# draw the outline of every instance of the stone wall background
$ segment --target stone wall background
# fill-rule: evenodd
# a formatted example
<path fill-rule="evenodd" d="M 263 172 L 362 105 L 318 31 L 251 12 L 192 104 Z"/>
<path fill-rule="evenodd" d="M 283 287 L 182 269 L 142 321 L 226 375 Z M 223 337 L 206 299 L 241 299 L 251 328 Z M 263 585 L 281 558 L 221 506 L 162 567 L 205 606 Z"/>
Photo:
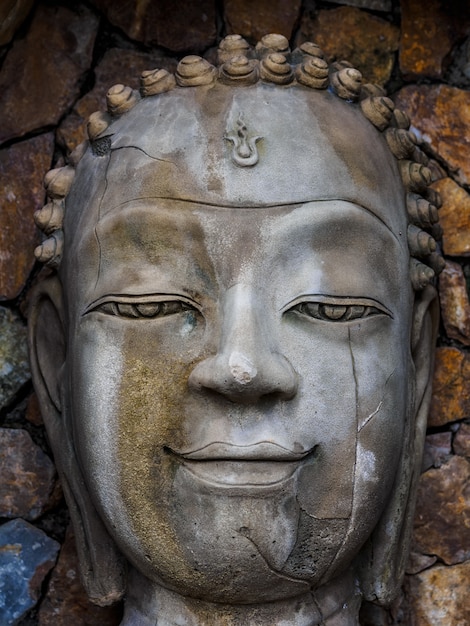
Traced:
<path fill-rule="evenodd" d="M 359 68 L 366 79 L 386 86 L 399 106 L 408 112 L 432 164 L 435 183 L 445 202 L 440 212 L 443 231 L 442 247 L 448 263 L 438 282 L 443 316 L 437 350 L 433 401 L 415 521 L 414 544 L 402 595 L 388 612 L 365 606 L 362 617 L 363 625 L 452 626 L 470 624 L 470 607 L 466 590 L 470 582 L 470 308 L 470 161 L 468 157 L 470 118 L 470 4 L 464 0 L 444 2 L 437 0 L 344 0 L 317 2 L 310 0 L 214 0 L 182 1 L 94 0 L 71 2 L 56 0 L 4 0 L 0 4 L 0 484 L 0 623 L 25 625 L 118 625 L 121 608 L 100 609 L 87 602 L 79 580 L 73 536 L 32 388 L 27 360 L 25 329 L 29 288 L 43 272 L 34 261 L 33 250 L 40 238 L 31 217 L 46 199 L 41 179 L 48 167 L 64 165 L 69 151 L 85 138 L 84 123 L 91 112 L 104 107 L 106 90 L 119 81 L 137 88 L 140 71 L 160 66 L 173 71 L 179 58 L 192 51 L 213 59 L 217 42 L 226 34 L 237 32 L 252 42 L 267 32 L 281 32 L 295 45 L 308 39 L 317 42 L 330 60 L 347 58 Z"/>

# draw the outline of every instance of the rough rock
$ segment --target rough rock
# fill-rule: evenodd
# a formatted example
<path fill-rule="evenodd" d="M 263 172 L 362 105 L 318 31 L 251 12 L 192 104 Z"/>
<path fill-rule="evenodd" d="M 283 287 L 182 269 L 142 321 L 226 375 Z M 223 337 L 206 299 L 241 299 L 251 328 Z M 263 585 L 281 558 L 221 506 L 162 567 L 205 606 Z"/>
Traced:
<path fill-rule="evenodd" d="M 452 432 L 442 432 L 428 435 L 425 440 L 425 444 L 422 467 L 423 472 L 432 467 L 438 468 L 449 459 L 451 452 Z"/>
<path fill-rule="evenodd" d="M 413 576 L 407 577 L 407 583 L 408 595 L 412 617 L 409 623 L 419 626 L 467 626 L 470 622 L 470 605 L 468 601 L 468 590 L 470 586 L 470 561 L 452 567 L 436 566 Z"/>
<path fill-rule="evenodd" d="M 439 347 L 436 351 L 432 398 L 428 426 L 437 427 L 470 416 L 470 356 L 455 347 Z"/>
<path fill-rule="evenodd" d="M 347 5 L 356 7 L 375 11 L 388 12 L 392 10 L 392 0 L 330 0 L 331 3 L 338 4 Z"/>
<path fill-rule="evenodd" d="M 294 28 L 299 18 L 301 4 L 301 0 L 292 0 L 288 2 L 281 0 L 260 0 L 255 3 L 250 0 L 224 0 L 224 10 L 227 32 L 241 35 L 254 43 L 267 33 L 279 33 L 290 39 Z"/>
<path fill-rule="evenodd" d="M 437 557 L 435 556 L 424 555 L 416 550 L 414 546 L 412 545 L 406 569 L 406 574 L 415 574 L 429 568 L 437 561 Z"/>
<path fill-rule="evenodd" d="M 0 526 L 0 623 L 4 626 L 9 626 L 17 623 L 20 618 L 36 604 L 43 581 L 46 576 L 55 563 L 60 545 L 49 537 L 43 532 L 20 518 L 6 523 Z"/>
<path fill-rule="evenodd" d="M 453 256 L 470 256 L 470 195 L 461 187 L 450 178 L 446 177 L 434 183 L 433 186 L 440 194 L 443 202 L 443 205 L 439 212 L 440 223 L 443 229 L 443 252 L 448 255 Z"/>
<path fill-rule="evenodd" d="M 455 339 L 466 345 L 470 345 L 470 306 L 465 277 L 461 266 L 455 262 L 447 261 L 446 266 L 439 277 L 439 289 L 442 319 L 447 333 L 450 338 Z"/>
<path fill-rule="evenodd" d="M 139 88 L 139 81 L 142 71 L 157 68 L 162 68 L 173 72 L 176 68 L 176 60 L 165 56 L 160 53 L 146 53 L 125 49 L 112 48 L 107 51 L 95 70 L 95 85 L 93 89 L 82 97 L 75 105 L 70 115 L 66 117 L 57 130 L 57 141 L 69 151 L 87 138 L 86 131 L 86 120 L 94 111 L 106 109 L 106 94 L 109 88 L 115 84 L 120 83 L 128 85 L 135 89 Z"/>
<path fill-rule="evenodd" d="M 414 524 L 414 540 L 417 547 L 423 554 L 434 555 L 449 565 L 460 563 L 470 558 L 470 462 L 463 457 L 455 455 L 438 469 L 431 469 L 424 473 L 420 478 Z"/>
<path fill-rule="evenodd" d="M 0 409 L 6 407 L 12 402 L 20 388 L 28 381 L 30 377 L 27 344 L 27 333 L 26 328 L 19 318 L 8 309 L 0 306 Z"/>
<path fill-rule="evenodd" d="M 16 137 L 20 137 L 31 131 L 56 124 L 78 96 L 83 78 L 91 63 L 93 46 L 98 26 L 98 19 L 92 12 L 80 5 L 79 11 L 63 7 L 46 6 L 42 4 L 37 6 L 30 29 L 23 39 L 17 39 L 8 53 L 0 73 L 0 108 L 2 112 L 2 123 L 0 127 L 0 142 Z"/>
<path fill-rule="evenodd" d="M 102 626 L 117 626 L 120 622 L 122 615 L 122 609 L 120 605 L 108 607 L 98 607 L 89 601 L 80 579 L 78 559 L 75 546 L 75 542 L 72 527 L 69 526 L 57 563 L 52 572 L 46 595 L 40 606 L 39 615 L 39 626 L 84 626 L 95 624 Z"/>
<path fill-rule="evenodd" d="M 450 53 L 454 45 L 468 30 L 470 26 L 470 11 L 465 8 L 465 3 L 459 3 L 458 7 L 452 3 L 444 3 L 440 0 L 428 0 L 424 6 L 422 0 L 401 0 L 400 4 L 402 15 L 402 27 L 399 58 L 400 68 L 405 78 L 409 80 L 413 80 L 425 77 L 437 79 L 442 79 L 450 59 Z"/>
<path fill-rule="evenodd" d="M 470 424 L 466 423 L 461 423 L 459 428 L 454 438 L 453 447 L 455 453 L 461 456 L 465 456 L 470 459 Z"/>
<path fill-rule="evenodd" d="M 396 105 L 407 112 L 417 135 L 428 142 L 433 153 L 439 155 L 440 159 L 444 161 L 452 176 L 460 184 L 466 185 L 470 184 L 470 161 L 468 157 L 470 145 L 470 137 L 468 131 L 470 124 L 470 92 L 446 85 L 409 85 L 400 90 L 395 98 Z"/>
<path fill-rule="evenodd" d="M 32 521 L 38 518 L 47 508 L 54 490 L 56 473 L 54 466 L 49 458 L 32 440 L 30 436 L 25 430 L 6 428 L 0 428 L 0 474 L 2 478 L 0 485 L 0 517 L 12 518 L 19 517 Z"/>
<path fill-rule="evenodd" d="M 4 0 L 0 5 L 0 46 L 8 44 L 13 37 L 16 31 L 21 25 L 28 15 L 34 3 L 34 0 Z"/>
<path fill-rule="evenodd" d="M 38 231 L 33 220 L 34 211 L 42 207 L 45 196 L 42 180 L 45 173 L 50 168 L 54 145 L 53 133 L 47 133 L 13 145 L 8 148 L 0 151 L 0 251 L 0 299 L 14 299 L 22 289 L 34 263 L 34 249 L 39 240 Z"/>
<path fill-rule="evenodd" d="M 399 41 L 399 29 L 385 20 L 352 7 L 342 7 L 332 10 L 320 10 L 313 20 L 307 13 L 302 19 L 297 44 L 309 40 L 314 41 L 323 49 L 329 61 L 346 59 L 362 72 L 365 82 L 373 82 L 384 85 L 390 77 L 394 61 L 394 54 L 398 47 Z"/>
<path fill-rule="evenodd" d="M 94 5 L 101 10 L 109 21 L 123 31 L 130 38 L 144 43 L 162 46 L 175 52 L 190 51 L 201 51 L 214 43 L 216 36 L 216 19 L 215 0 L 201 0 L 194 2 L 175 3 L 174 0 L 160 0 L 156 2 L 141 2 L 141 0 L 92 0 Z"/>
<path fill-rule="evenodd" d="M 26 412 L 25 416 L 28 421 L 32 424 L 36 426 L 42 426 L 43 422 L 42 416 L 40 410 L 38 399 L 34 392 L 28 397 Z"/>

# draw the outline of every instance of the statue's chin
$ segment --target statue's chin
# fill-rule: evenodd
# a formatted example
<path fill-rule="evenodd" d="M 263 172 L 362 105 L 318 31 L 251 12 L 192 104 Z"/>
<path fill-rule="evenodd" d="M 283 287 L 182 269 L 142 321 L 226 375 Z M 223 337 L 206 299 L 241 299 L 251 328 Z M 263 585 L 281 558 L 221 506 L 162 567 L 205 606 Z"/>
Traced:
<path fill-rule="evenodd" d="M 150 528 L 134 532 L 140 537 L 144 555 L 126 554 L 132 563 L 151 580 L 180 594 L 213 602 L 244 604 L 273 601 L 304 594 L 324 577 L 344 541 L 348 520 L 316 520 L 301 510 L 298 505 L 295 474 L 269 485 L 228 486 L 224 484 L 217 487 L 189 469 L 182 467 L 177 472 L 172 486 L 171 505 L 164 511 L 160 508 L 160 529 L 162 522 L 167 529 L 162 534 L 152 533 Z"/>

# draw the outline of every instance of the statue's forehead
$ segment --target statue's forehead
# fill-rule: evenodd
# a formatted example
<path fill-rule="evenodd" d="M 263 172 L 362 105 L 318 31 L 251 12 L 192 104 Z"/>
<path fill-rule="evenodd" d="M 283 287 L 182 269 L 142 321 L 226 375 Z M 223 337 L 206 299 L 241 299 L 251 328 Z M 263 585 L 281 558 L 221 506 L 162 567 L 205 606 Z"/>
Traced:
<path fill-rule="evenodd" d="M 343 102 L 328 92 L 318 92 L 298 86 L 286 89 L 264 84 L 235 88 L 219 84 L 212 87 L 181 89 L 153 98 L 143 99 L 131 112 L 115 122 L 108 131 L 111 136 L 111 150 L 104 158 L 88 153 L 81 163 L 75 185 L 89 186 L 89 178 L 95 174 L 97 161 L 106 160 L 106 184 L 99 197 L 100 215 L 126 202 L 141 198 L 172 198 L 218 206 L 257 207 L 308 202 L 313 200 L 346 199 L 371 208 L 395 231 L 401 230 L 403 218 L 403 189 L 395 161 L 380 135 L 352 104 Z M 236 155 L 243 153 L 243 141 L 256 155 L 256 164 L 244 164 Z"/>

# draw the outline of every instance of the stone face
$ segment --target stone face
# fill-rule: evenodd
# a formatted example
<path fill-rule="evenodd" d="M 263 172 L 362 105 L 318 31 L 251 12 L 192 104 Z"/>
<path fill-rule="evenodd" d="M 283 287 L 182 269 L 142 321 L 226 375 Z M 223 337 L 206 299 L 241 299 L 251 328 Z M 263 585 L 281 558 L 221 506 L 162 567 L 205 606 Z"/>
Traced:
<path fill-rule="evenodd" d="M 432 403 L 428 422 L 431 427 L 441 426 L 447 423 L 460 420 L 470 415 L 470 357 L 457 348 L 451 347 L 439 347 L 436 351 Z"/>
<path fill-rule="evenodd" d="M 43 532 L 21 519 L 17 519 L 6 523 L 0 526 L 0 623 L 4 626 L 8 626 L 16 624 L 20 618 L 36 604 L 43 581 L 55 562 L 60 545 L 49 537 Z"/>
<path fill-rule="evenodd" d="M 160 0 L 156 2 L 141 2 L 137 0 L 93 0 L 93 4 L 104 13 L 107 19 L 113 24 L 124 31 L 128 37 L 146 44 L 156 44 L 176 52 L 187 51 L 200 51 L 214 43 L 216 36 L 216 17 L 214 0 L 200 0 L 196 2 L 187 2 L 175 4 L 173 0 Z"/>
<path fill-rule="evenodd" d="M 47 133 L 13 145 L 6 149 L 0 151 L 0 248 L 2 252 L 0 256 L 0 299 L 14 299 L 22 289 L 34 263 L 34 249 L 39 241 L 38 232 L 33 220 L 34 211 L 42 207 L 45 195 L 42 179 L 51 164 L 54 145 L 53 134 Z"/>
<path fill-rule="evenodd" d="M 413 576 L 407 577 L 408 598 L 410 599 L 410 607 L 413 619 L 410 623 L 422 626 L 465 626 L 470 623 L 470 605 L 468 601 L 468 591 L 470 584 L 470 561 L 450 567 L 442 566 L 436 566 Z"/>
<path fill-rule="evenodd" d="M 410 85 L 400 90 L 395 98 L 397 106 L 406 111 L 410 117 L 416 133 L 430 144 L 431 150 L 443 160 L 452 173 L 452 177 L 460 184 L 466 185 L 470 184 L 470 161 L 468 157 L 469 144 L 468 129 L 470 125 L 470 92 L 460 89 L 440 84 L 442 85 Z"/>
<path fill-rule="evenodd" d="M 102 626 L 116 626 L 120 623 L 122 610 L 120 605 L 108 607 L 98 607 L 89 601 L 80 579 L 78 559 L 75 546 L 75 541 L 71 525 L 67 531 L 65 541 L 62 546 L 58 560 L 50 579 L 46 595 L 40 606 L 38 622 L 39 626 L 84 626 L 95 624 Z"/>
<path fill-rule="evenodd" d="M 50 7 L 39 4 L 27 35 L 22 39 L 15 41 L 5 60 L 0 75 L 0 110 L 2 110 L 2 123 L 0 129 L 0 142 L 16 137 L 20 137 L 33 130 L 56 124 L 78 96 L 83 78 L 90 65 L 93 47 L 99 19 L 81 5 L 80 12 L 63 7 Z"/>
<path fill-rule="evenodd" d="M 28 381 L 30 376 L 26 337 L 27 333 L 25 326 L 10 310 L 0 306 L 0 408 L 8 406 L 12 401 L 22 385 Z"/>
<path fill-rule="evenodd" d="M 442 196 L 443 205 L 439 212 L 440 222 L 443 229 L 443 237 L 442 244 L 444 253 L 453 256 L 470 256 L 470 195 L 449 177 L 437 181 L 433 186 Z"/>
<path fill-rule="evenodd" d="M 382 19 L 355 8 L 347 7 L 342 7 L 332 10 L 320 10 L 314 20 L 308 14 L 302 18 L 298 43 L 308 40 L 315 42 L 322 48 L 330 61 L 346 59 L 363 73 L 364 81 L 385 84 L 390 77 L 394 61 L 394 52 L 398 49 L 399 37 L 399 31 L 397 27 Z"/>
<path fill-rule="evenodd" d="M 459 341 L 465 345 L 470 345 L 470 307 L 465 278 L 462 268 L 459 264 L 451 261 L 447 261 L 446 266 L 439 277 L 439 288 L 441 308 L 441 312 L 445 328 L 448 336 Z"/>
<path fill-rule="evenodd" d="M 459 428 L 455 436 L 453 444 L 454 450 L 456 454 L 470 458 L 470 424 L 466 423 L 462 423 Z"/>
<path fill-rule="evenodd" d="M 438 469 L 431 469 L 423 474 L 420 479 L 414 525 L 414 540 L 418 549 L 424 554 L 435 555 L 449 566 L 470 559 L 470 462 L 464 458 L 456 455 Z"/>
<path fill-rule="evenodd" d="M 56 473 L 54 466 L 49 458 L 32 440 L 30 436 L 25 430 L 6 428 L 0 428 L 0 474 L 2 478 L 0 485 L 0 517 L 12 518 L 21 517 L 31 521 L 39 517 L 48 506 L 52 494 L 54 490 Z"/>
<path fill-rule="evenodd" d="M 16 31 L 21 25 L 29 13 L 34 3 L 34 0 L 4 0 L 0 5 L 0 47 L 10 42 Z"/>
<path fill-rule="evenodd" d="M 295 25 L 299 17 L 301 0 L 294 0 L 287 2 L 280 0 L 262 0 L 255 3 L 250 0 L 225 0 L 224 5 L 224 11 L 228 34 L 232 33 L 239 34 L 251 41 L 256 42 L 268 33 L 279 33 L 290 39 Z"/>
<path fill-rule="evenodd" d="M 94 111 L 106 109 L 106 93 L 111 86 L 118 83 L 128 85 L 135 89 L 139 89 L 139 81 L 142 71 L 157 68 L 162 68 L 172 72 L 176 69 L 176 60 L 157 53 L 146 53 L 125 49 L 112 48 L 107 51 L 95 70 L 95 87 L 79 100 L 74 107 L 72 113 L 62 122 L 57 131 L 58 142 L 70 151 L 77 145 L 87 138 L 86 129 L 86 120 Z"/>
<path fill-rule="evenodd" d="M 459 3 L 459 7 L 449 7 L 449 3 L 443 3 L 439 0 L 428 0 L 424 6 L 421 0 L 401 0 L 400 5 L 402 13 L 402 27 L 399 58 L 401 71 L 405 77 L 410 80 L 425 77 L 439 79 L 443 77 L 453 45 L 468 29 L 470 25 L 470 13 L 465 7 L 465 3 Z"/>
<path fill-rule="evenodd" d="M 451 446 L 452 432 L 443 432 L 441 433 L 430 434 L 426 437 L 425 444 L 422 468 L 423 472 L 432 467 L 438 468 L 439 467 L 448 460 L 451 454 Z"/>

